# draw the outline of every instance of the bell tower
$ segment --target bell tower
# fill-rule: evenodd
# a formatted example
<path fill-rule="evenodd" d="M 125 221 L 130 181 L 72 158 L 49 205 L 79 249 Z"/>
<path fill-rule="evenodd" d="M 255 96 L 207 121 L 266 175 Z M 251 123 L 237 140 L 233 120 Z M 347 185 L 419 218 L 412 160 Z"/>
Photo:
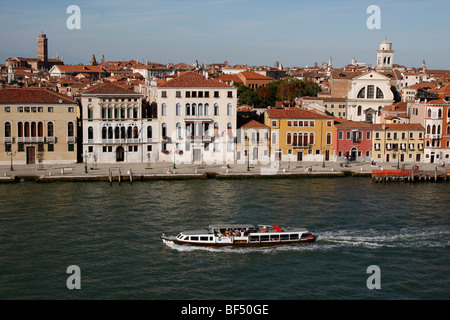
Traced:
<path fill-rule="evenodd" d="M 43 32 L 41 32 L 38 37 L 37 40 L 37 59 L 44 62 L 44 65 L 47 66 L 48 58 L 48 40 Z"/>
<path fill-rule="evenodd" d="M 379 51 L 378 49 L 377 51 L 377 69 L 385 70 L 390 69 L 392 69 L 393 65 L 393 55 L 395 51 L 393 50 L 392 49 L 392 43 L 386 40 L 380 43 Z"/>

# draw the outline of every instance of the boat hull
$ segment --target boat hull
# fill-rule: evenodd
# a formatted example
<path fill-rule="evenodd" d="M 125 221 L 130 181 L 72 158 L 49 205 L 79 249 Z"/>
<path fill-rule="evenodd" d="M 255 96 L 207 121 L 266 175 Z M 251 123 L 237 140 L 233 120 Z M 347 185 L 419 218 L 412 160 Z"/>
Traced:
<path fill-rule="evenodd" d="M 268 247 L 284 245 L 289 245 L 307 243 L 313 242 L 317 240 L 318 236 L 314 235 L 308 238 L 292 241 L 275 241 L 259 242 L 237 241 L 233 241 L 225 243 L 215 242 L 195 242 L 178 240 L 176 237 L 161 236 L 161 241 L 166 245 L 183 245 L 201 247 Z"/>

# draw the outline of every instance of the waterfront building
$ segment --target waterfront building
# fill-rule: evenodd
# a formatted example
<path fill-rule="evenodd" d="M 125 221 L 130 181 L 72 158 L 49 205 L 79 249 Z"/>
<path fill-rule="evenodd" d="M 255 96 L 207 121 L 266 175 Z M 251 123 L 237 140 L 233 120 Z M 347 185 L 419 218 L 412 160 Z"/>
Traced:
<path fill-rule="evenodd" d="M 380 123 L 381 109 L 386 106 L 390 105 L 394 103 L 394 95 L 391 89 L 391 79 L 386 75 L 373 71 L 369 71 L 361 75 L 357 76 L 352 79 L 351 88 L 347 95 L 347 119 L 355 121 L 363 121 L 375 123 Z"/>
<path fill-rule="evenodd" d="M 335 133 L 335 117 L 314 111 L 296 108 L 272 108 L 266 110 L 264 122 L 271 129 L 270 138 L 271 142 L 270 149 L 270 153 L 271 161 L 324 161 L 335 160 L 335 155 L 333 142 Z"/>
<path fill-rule="evenodd" d="M 340 121 L 338 119 L 335 125 L 336 131 L 334 137 L 335 139 L 334 144 L 336 156 L 336 161 L 342 162 L 349 161 L 367 162 L 372 160 L 372 137 L 374 124 L 357 121 Z"/>
<path fill-rule="evenodd" d="M 236 160 L 235 146 L 236 124 L 237 88 L 222 82 L 204 76 L 196 72 L 191 71 L 181 73 L 175 78 L 168 81 L 160 82 L 156 88 L 155 98 L 160 122 L 160 161 L 173 162 L 194 163 L 198 164 L 207 163 L 230 163 Z"/>
<path fill-rule="evenodd" d="M 77 122 L 78 104 L 74 100 L 52 90 L 44 88 L 5 88 L 0 91 L 0 139 L 3 143 L 0 155 L 0 164 L 14 163 L 19 164 L 67 164 L 77 162 L 77 139 L 78 135 Z"/>
<path fill-rule="evenodd" d="M 425 100 L 412 102 L 408 103 L 407 111 L 410 118 L 410 123 L 420 123 L 425 129 L 425 140 L 424 157 L 423 161 L 430 163 L 437 163 L 448 162 L 450 158 L 450 102 L 440 99 L 434 99 L 430 101 Z"/>
<path fill-rule="evenodd" d="M 420 124 L 398 124 L 382 124 L 374 125 L 372 143 L 372 159 L 376 162 L 396 163 L 400 165 L 405 163 L 420 162 L 423 160 L 424 141 L 424 127 Z"/>
<path fill-rule="evenodd" d="M 265 87 L 270 83 L 274 81 L 274 79 L 270 77 L 254 72 L 250 72 L 246 71 L 248 72 L 241 72 L 237 74 L 237 76 L 243 84 L 244 85 L 248 87 L 256 90 L 260 87 Z"/>
<path fill-rule="evenodd" d="M 259 164 L 266 164 L 270 162 L 270 127 L 255 120 L 251 120 L 244 125 L 237 131 L 236 160 L 238 163 Z"/>
<path fill-rule="evenodd" d="M 111 163 L 120 162 L 139 163 L 151 161 L 158 161 L 158 142 L 159 126 L 157 120 L 147 115 L 143 106 L 142 95 L 122 86 L 112 83 L 102 83 L 83 91 L 81 95 L 83 138 L 83 161 L 90 163 Z"/>
<path fill-rule="evenodd" d="M 398 102 L 388 106 L 381 108 L 380 113 L 381 113 L 380 118 L 380 123 L 409 123 L 409 118 L 407 115 L 407 102 Z"/>

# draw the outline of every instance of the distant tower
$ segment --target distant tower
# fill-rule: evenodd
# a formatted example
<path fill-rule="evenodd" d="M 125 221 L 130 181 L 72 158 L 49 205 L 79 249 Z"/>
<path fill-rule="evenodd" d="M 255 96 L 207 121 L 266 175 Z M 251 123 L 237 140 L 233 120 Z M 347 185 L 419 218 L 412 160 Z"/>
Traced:
<path fill-rule="evenodd" d="M 97 62 L 95 56 L 95 55 L 94 53 L 89 64 L 91 66 L 97 66 Z"/>
<path fill-rule="evenodd" d="M 37 40 L 37 59 L 44 62 L 44 67 L 46 68 L 48 60 L 48 39 L 46 38 L 46 34 L 45 34 L 41 32 L 38 37 Z"/>
<path fill-rule="evenodd" d="M 425 64 L 425 60 L 423 60 L 422 63 L 422 70 L 424 73 L 427 69 Z"/>
<path fill-rule="evenodd" d="M 380 48 L 377 52 L 377 69 L 385 70 L 388 69 L 392 69 L 393 65 L 393 58 L 394 50 L 392 50 L 392 43 L 386 40 L 380 43 Z"/>
<path fill-rule="evenodd" d="M 105 62 L 104 55 L 102 55 L 101 58 L 101 64 L 104 64 Z"/>
<path fill-rule="evenodd" d="M 8 70 L 8 83 L 11 83 L 14 79 L 14 69 L 12 65 L 9 65 Z"/>

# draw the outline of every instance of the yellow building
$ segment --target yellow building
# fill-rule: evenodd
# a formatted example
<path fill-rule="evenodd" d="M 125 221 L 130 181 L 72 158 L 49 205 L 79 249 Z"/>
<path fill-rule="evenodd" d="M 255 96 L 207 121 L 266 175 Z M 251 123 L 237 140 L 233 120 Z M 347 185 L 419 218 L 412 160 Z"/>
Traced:
<path fill-rule="evenodd" d="M 264 123 L 271 128 L 270 156 L 273 161 L 334 161 L 335 155 L 333 143 L 334 139 L 333 136 L 335 133 L 334 117 L 317 112 L 303 109 L 293 108 L 289 108 L 281 109 L 276 108 L 266 110 Z"/>
<path fill-rule="evenodd" d="M 77 116 L 78 106 L 75 101 L 50 89 L 40 88 L 7 88 L 0 90 L 0 139 L 3 143 L 0 149 L 0 164 L 42 164 L 64 164 L 77 162 Z"/>
<path fill-rule="evenodd" d="M 407 162 L 419 162 L 423 160 L 424 140 L 424 127 L 420 124 L 398 124 L 383 124 L 375 125 L 373 132 L 372 147 L 373 161 L 378 162 L 384 162 L 397 164 L 401 164 Z"/>

